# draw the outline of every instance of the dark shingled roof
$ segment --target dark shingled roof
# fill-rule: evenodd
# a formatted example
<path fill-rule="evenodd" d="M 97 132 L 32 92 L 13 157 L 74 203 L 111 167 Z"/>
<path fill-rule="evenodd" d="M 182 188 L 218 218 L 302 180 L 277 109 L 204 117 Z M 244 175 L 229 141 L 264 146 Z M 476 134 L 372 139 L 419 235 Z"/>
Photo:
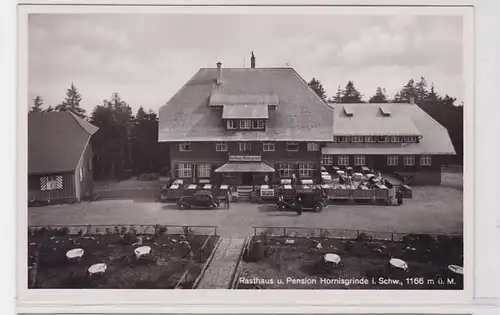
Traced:
<path fill-rule="evenodd" d="M 333 141 L 333 111 L 307 84 L 292 68 L 222 68 L 222 85 L 216 85 L 217 73 L 217 68 L 202 68 L 159 110 L 159 142 L 190 141 L 258 141 L 262 140 L 279 141 Z M 239 100 L 247 104 L 250 98 L 255 101 L 260 100 L 256 95 L 267 96 L 261 98 L 267 101 L 278 100 L 277 111 L 270 111 L 268 123 L 266 131 L 225 131 L 220 111 L 213 110 L 209 105 L 209 100 L 212 93 L 221 95 L 218 100 L 212 99 L 215 103 Z M 233 94 L 235 97 L 226 97 Z"/>
<path fill-rule="evenodd" d="M 70 112 L 42 112 L 28 114 L 28 174 L 46 174 L 62 172 L 74 171 L 90 138 L 98 129 L 98 128 Z"/>

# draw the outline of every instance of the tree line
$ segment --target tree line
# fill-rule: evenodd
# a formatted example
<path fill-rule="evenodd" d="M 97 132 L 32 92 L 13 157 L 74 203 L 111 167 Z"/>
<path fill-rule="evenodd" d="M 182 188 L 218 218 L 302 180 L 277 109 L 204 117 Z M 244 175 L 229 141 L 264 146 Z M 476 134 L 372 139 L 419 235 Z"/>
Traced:
<path fill-rule="evenodd" d="M 418 81 L 411 79 L 398 90 L 392 98 L 390 98 L 384 87 L 377 87 L 373 95 L 365 101 L 364 96 L 355 86 L 354 81 L 348 81 L 344 87 L 338 86 L 336 93 L 329 97 L 321 82 L 314 77 L 308 84 L 316 93 L 320 98 L 329 103 L 408 103 L 413 97 L 414 103 L 447 129 L 457 154 L 452 158 L 450 162 L 456 164 L 463 165 L 463 124 L 464 120 L 463 115 L 463 103 L 459 104 L 455 104 L 457 99 L 447 94 L 442 95 L 435 91 L 434 83 L 429 85 L 425 77 L 421 77 Z"/>
<path fill-rule="evenodd" d="M 101 104 L 97 104 L 88 117 L 85 109 L 80 106 L 82 95 L 73 83 L 67 90 L 65 99 L 58 105 L 54 107 L 50 105 L 46 108 L 43 107 L 43 98 L 35 95 L 30 112 L 70 111 L 100 128 L 92 138 L 92 146 L 94 154 L 94 176 L 96 180 L 118 179 L 133 175 L 157 172 L 161 170 L 162 165 L 168 164 L 168 154 L 167 147 L 158 142 L 158 116 L 153 110 L 146 111 L 141 105 L 134 116 L 131 106 L 117 93 L 113 93 L 109 99 L 103 100 Z"/>

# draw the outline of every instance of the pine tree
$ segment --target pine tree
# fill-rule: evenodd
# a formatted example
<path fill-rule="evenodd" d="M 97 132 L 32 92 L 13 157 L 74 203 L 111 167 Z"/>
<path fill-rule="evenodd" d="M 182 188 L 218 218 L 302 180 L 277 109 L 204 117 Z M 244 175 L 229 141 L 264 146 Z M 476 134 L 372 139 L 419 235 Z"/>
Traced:
<path fill-rule="evenodd" d="M 325 101 L 327 96 L 325 91 L 320 81 L 315 78 L 312 78 L 310 82 L 308 84 L 316 93 L 323 101 Z"/>
<path fill-rule="evenodd" d="M 362 97 L 362 95 L 356 88 L 353 81 L 348 81 L 343 91 L 343 92 L 340 103 L 361 103 L 363 102 Z"/>
<path fill-rule="evenodd" d="M 37 96 L 33 99 L 33 103 L 34 103 L 30 110 L 30 112 L 41 112 L 44 110 L 42 109 L 43 103 L 43 98 L 41 96 Z"/>
<path fill-rule="evenodd" d="M 388 100 L 386 90 L 381 88 L 382 87 L 377 87 L 375 94 L 369 99 L 369 103 L 388 103 Z"/>
<path fill-rule="evenodd" d="M 46 112 L 51 112 L 55 111 L 54 107 L 51 105 L 49 105 L 45 111 Z"/>
<path fill-rule="evenodd" d="M 342 99 L 342 94 L 343 96 L 344 90 L 340 87 L 342 86 L 338 85 L 336 94 L 332 98 L 328 99 L 328 102 L 331 103 L 341 103 Z"/>
<path fill-rule="evenodd" d="M 70 87 L 66 91 L 66 97 L 64 101 L 60 104 L 55 107 L 55 111 L 70 111 L 79 116 L 85 118 L 86 110 L 80 107 L 80 103 L 82 99 L 81 95 L 73 83 L 72 83 Z"/>

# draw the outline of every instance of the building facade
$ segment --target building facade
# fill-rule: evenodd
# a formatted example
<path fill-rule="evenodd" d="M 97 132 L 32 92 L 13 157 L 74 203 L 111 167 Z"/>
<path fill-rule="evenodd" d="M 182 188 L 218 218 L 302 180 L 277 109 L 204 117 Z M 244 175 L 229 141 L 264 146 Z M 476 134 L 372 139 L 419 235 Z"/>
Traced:
<path fill-rule="evenodd" d="M 278 182 L 282 179 L 312 179 L 317 182 L 321 180 L 320 167 L 331 168 L 335 166 L 360 168 L 364 166 L 383 172 L 396 173 L 407 178 L 414 184 L 439 184 L 441 180 L 441 166 L 444 156 L 455 154 L 448 132 L 415 104 L 326 104 L 292 68 L 255 68 L 255 58 L 252 53 L 251 68 L 223 68 L 221 63 L 217 63 L 217 68 L 202 68 L 159 110 L 159 141 L 168 144 L 170 153 L 170 168 L 173 177 L 189 183 L 208 178 L 211 182 L 235 185 L 253 185 Z"/>
<path fill-rule="evenodd" d="M 79 201 L 86 197 L 92 196 L 93 190 L 93 175 L 92 162 L 93 154 L 91 142 L 92 135 L 97 131 L 96 127 L 70 112 L 44 112 L 40 113 L 30 113 L 28 117 L 28 202 L 47 202 L 54 203 Z"/>

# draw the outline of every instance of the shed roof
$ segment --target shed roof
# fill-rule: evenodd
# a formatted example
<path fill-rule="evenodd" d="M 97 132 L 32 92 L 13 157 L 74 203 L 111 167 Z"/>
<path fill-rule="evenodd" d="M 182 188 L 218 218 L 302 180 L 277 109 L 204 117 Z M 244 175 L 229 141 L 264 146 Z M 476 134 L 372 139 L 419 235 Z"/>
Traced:
<path fill-rule="evenodd" d="M 216 84 L 217 68 L 202 68 L 159 110 L 159 142 L 188 141 L 259 141 L 263 140 L 276 141 L 332 141 L 333 133 L 333 110 L 327 106 L 297 73 L 291 68 L 223 68 L 223 81 L 221 85 Z M 218 93 L 236 102 L 244 95 L 242 102 L 248 102 L 247 95 L 275 95 L 279 110 L 270 112 L 266 131 L 226 131 L 222 123 L 220 113 L 212 110 L 209 105 L 210 100 L 214 103 L 222 102 L 212 98 Z"/>
<path fill-rule="evenodd" d="M 45 174 L 74 171 L 91 137 L 97 130 L 99 129 L 71 112 L 42 112 L 28 114 L 28 174 Z"/>
<path fill-rule="evenodd" d="M 262 162 L 257 163 L 251 162 L 246 162 L 239 163 L 229 162 L 216 169 L 215 172 L 225 173 L 227 172 L 234 173 L 255 172 L 259 172 L 268 173 L 275 172 L 275 169 L 266 164 Z"/>
<path fill-rule="evenodd" d="M 268 105 L 250 105 L 246 104 L 244 105 L 224 105 L 223 110 L 222 119 L 268 119 L 269 117 L 268 109 Z"/>

